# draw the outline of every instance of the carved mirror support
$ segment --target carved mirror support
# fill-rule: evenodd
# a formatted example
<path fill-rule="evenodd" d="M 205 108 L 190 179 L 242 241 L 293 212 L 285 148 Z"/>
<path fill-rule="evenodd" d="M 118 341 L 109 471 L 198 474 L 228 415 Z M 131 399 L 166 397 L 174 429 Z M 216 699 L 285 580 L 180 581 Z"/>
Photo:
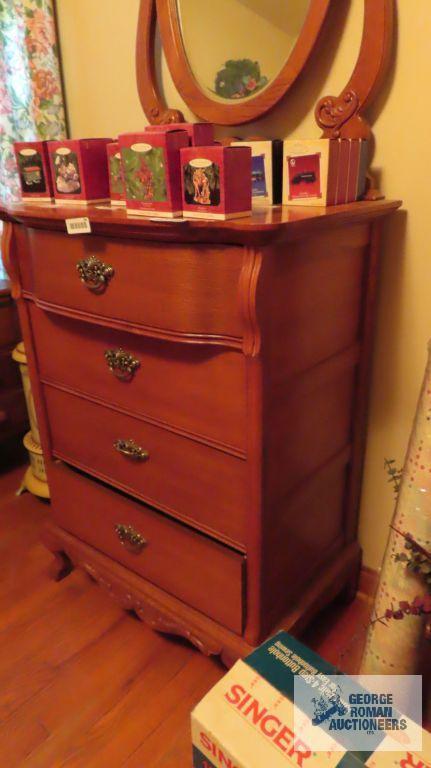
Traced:
<path fill-rule="evenodd" d="M 320 99 L 316 106 L 315 115 L 317 123 L 324 131 L 323 136 L 330 138 L 369 138 L 371 130 L 362 113 L 377 94 L 386 70 L 392 48 L 394 7 L 393 0 L 364 0 L 364 25 L 361 46 L 357 63 L 350 79 L 339 97 L 329 96 Z"/>
<path fill-rule="evenodd" d="M 157 81 L 155 55 L 155 46 L 156 24 L 157 18 L 155 0 L 141 0 L 138 21 L 136 45 L 136 72 L 138 92 L 143 110 L 150 123 L 154 125 L 179 122 L 183 122 L 184 118 L 180 110 L 169 109 L 165 103 L 160 91 Z"/>

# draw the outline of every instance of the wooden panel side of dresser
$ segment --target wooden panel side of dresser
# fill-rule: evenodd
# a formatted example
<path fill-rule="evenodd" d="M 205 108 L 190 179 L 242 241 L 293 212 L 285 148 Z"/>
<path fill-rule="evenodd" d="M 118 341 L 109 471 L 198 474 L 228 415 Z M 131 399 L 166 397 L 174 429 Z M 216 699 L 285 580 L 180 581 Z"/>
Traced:
<path fill-rule="evenodd" d="M 248 623 L 245 636 L 248 642 L 257 643 L 294 607 L 300 606 L 302 591 L 320 577 L 334 558 L 355 540 L 366 423 L 366 398 L 372 328 L 370 295 L 374 293 L 378 249 L 376 223 L 343 227 L 252 254 L 258 273 L 252 311 L 255 317 L 255 332 L 249 348 L 250 418 L 253 425 L 248 451 L 251 458 L 252 511 L 248 559 Z"/>

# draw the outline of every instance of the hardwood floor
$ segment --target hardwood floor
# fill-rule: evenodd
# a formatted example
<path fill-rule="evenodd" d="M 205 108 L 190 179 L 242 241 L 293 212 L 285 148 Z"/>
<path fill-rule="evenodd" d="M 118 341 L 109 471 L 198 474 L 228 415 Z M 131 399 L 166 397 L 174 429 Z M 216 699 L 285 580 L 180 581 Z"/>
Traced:
<path fill-rule="evenodd" d="M 217 660 L 204 657 L 185 642 L 154 633 L 114 604 L 84 573 L 76 571 L 58 584 L 49 577 L 51 556 L 38 541 L 39 529 L 47 513 L 47 505 L 27 494 L 15 497 L 24 469 L 17 468 L 0 475 L 0 765 L 4 768 L 73 768 L 187 768 L 191 766 L 189 727 L 189 711 L 225 672 Z M 325 657 L 349 673 L 356 670 L 370 607 L 370 600 L 360 594 L 351 605 L 333 607 L 320 616 L 308 631 L 305 640 Z"/>

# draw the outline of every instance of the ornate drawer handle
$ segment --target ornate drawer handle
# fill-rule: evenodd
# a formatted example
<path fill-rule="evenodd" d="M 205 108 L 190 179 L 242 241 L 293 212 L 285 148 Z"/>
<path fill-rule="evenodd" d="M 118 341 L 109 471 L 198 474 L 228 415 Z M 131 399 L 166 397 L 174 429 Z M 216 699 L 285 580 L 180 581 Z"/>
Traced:
<path fill-rule="evenodd" d="M 134 554 L 139 554 L 148 543 L 142 535 L 129 525 L 117 524 L 115 526 L 115 530 L 122 545 L 130 552 Z"/>
<path fill-rule="evenodd" d="M 132 355 L 120 348 L 118 349 L 107 349 L 104 354 L 110 371 L 119 379 L 125 381 L 132 379 L 136 371 L 140 366 L 140 361 Z"/>
<path fill-rule="evenodd" d="M 120 453 L 127 457 L 137 460 L 143 461 L 149 459 L 149 452 L 145 450 L 140 446 L 132 439 L 117 439 L 114 443 L 114 448 Z"/>
<path fill-rule="evenodd" d="M 114 276 L 114 270 L 112 266 L 106 264 L 96 257 L 94 255 L 78 261 L 76 267 L 82 281 L 90 291 L 100 293 L 104 291 L 109 281 Z"/>

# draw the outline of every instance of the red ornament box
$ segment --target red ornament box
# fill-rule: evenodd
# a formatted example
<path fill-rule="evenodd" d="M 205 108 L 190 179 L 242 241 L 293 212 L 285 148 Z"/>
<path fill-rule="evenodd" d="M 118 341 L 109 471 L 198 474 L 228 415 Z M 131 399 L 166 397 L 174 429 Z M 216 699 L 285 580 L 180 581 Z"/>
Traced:
<path fill-rule="evenodd" d="M 73 139 L 61 141 L 50 141 L 48 145 L 50 164 L 56 203 L 94 203 L 110 200 L 107 153 L 106 145 L 113 142 L 111 138 L 95 138 L 93 139 Z"/>
<path fill-rule="evenodd" d="M 287 205 L 320 206 L 327 206 L 352 202 L 362 196 L 365 190 L 365 182 L 367 166 L 367 141 L 356 139 L 323 139 L 313 140 L 285 140 L 284 147 L 283 203 Z"/>
<path fill-rule="evenodd" d="M 107 152 L 111 206 L 123 206 L 126 204 L 125 197 L 125 191 L 123 173 L 122 167 L 120 146 L 118 142 L 113 142 L 106 145 Z"/>
<path fill-rule="evenodd" d="M 170 218 L 181 216 L 182 210 L 179 149 L 189 145 L 189 137 L 187 131 L 168 128 L 166 131 L 149 131 L 119 135 L 121 152 L 127 211 L 129 213 L 146 216 Z"/>
<path fill-rule="evenodd" d="M 188 134 L 190 146 L 206 146 L 214 144 L 214 127 L 212 123 L 204 123 L 177 123 L 153 126 L 147 126 L 144 131 L 159 132 L 165 132 L 168 130 L 186 130 Z"/>
<path fill-rule="evenodd" d="M 251 148 L 246 146 L 242 147 L 212 145 L 203 147 L 192 147 L 181 149 L 181 176 L 183 203 L 183 215 L 187 218 L 211 218 L 223 220 L 250 215 L 252 205 Z"/>
<path fill-rule="evenodd" d="M 54 197 L 53 187 L 50 170 L 47 141 L 30 141 L 28 142 L 14 142 L 14 149 L 18 168 L 21 190 L 23 199 L 28 199 L 41 202 L 51 202 Z"/>

